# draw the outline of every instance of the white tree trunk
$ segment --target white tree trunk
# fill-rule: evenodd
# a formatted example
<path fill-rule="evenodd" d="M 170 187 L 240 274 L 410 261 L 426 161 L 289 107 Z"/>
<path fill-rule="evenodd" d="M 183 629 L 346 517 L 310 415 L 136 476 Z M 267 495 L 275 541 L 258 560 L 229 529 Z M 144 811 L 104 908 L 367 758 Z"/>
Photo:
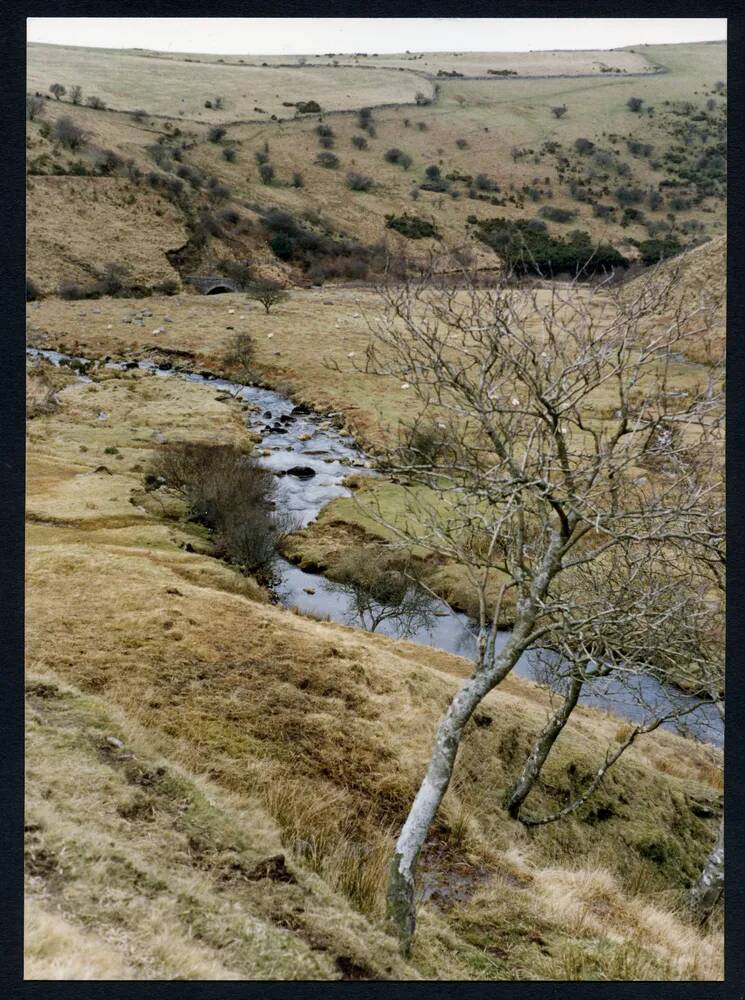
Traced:
<path fill-rule="evenodd" d="M 454 698 L 439 726 L 430 763 L 398 839 L 390 866 L 387 896 L 387 911 L 389 923 L 400 939 L 403 953 L 407 955 L 415 928 L 415 876 L 417 860 L 430 826 L 449 784 L 463 730 L 472 713 L 490 688 L 486 676 L 477 674 L 468 679 Z"/>
<path fill-rule="evenodd" d="M 689 901 L 693 910 L 705 917 L 713 908 L 720 896 L 724 885 L 724 824 L 722 819 L 717 838 L 700 876 L 691 888 L 689 895 Z"/>

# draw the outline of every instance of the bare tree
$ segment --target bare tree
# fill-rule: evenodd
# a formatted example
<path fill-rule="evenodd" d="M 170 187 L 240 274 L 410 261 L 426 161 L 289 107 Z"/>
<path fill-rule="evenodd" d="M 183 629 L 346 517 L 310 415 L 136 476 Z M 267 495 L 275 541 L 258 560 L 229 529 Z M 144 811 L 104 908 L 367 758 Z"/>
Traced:
<path fill-rule="evenodd" d="M 708 488 L 687 475 L 687 461 L 722 406 L 717 370 L 682 396 L 673 386 L 673 357 L 697 331 L 697 310 L 686 318 L 676 298 L 680 278 L 674 269 L 618 291 L 608 286 L 516 290 L 505 274 L 492 288 L 480 289 L 466 272 L 459 288 L 439 285 L 432 267 L 415 280 L 381 288 L 383 311 L 370 325 L 372 335 L 365 371 L 398 381 L 416 400 L 420 412 L 434 417 L 450 442 L 446 454 L 415 455 L 407 444 L 390 449 L 382 465 L 402 482 L 409 501 L 405 525 L 377 515 L 404 547 L 413 543 L 463 566 L 479 607 L 479 632 L 473 672 L 456 693 L 438 727 L 429 765 L 400 833 L 390 867 L 387 900 L 388 919 L 406 954 L 415 930 L 415 878 L 419 854 L 450 781 L 465 725 L 482 699 L 506 678 L 525 651 L 543 645 L 570 653 L 569 662 L 603 663 L 609 633 L 631 647 L 638 635 L 633 600 L 614 597 L 613 576 L 602 572 L 615 552 L 643 557 L 650 547 L 678 538 L 669 555 L 681 575 L 685 568 L 685 545 Z M 505 644 L 496 643 L 503 606 L 509 600 L 514 625 Z M 580 579 L 594 567 L 601 600 Z"/>
<path fill-rule="evenodd" d="M 74 85 L 70 91 L 70 97 L 73 105 L 80 105 L 82 98 L 82 87 L 79 85 Z"/>
<path fill-rule="evenodd" d="M 553 821 L 579 808 L 599 786 L 603 775 L 639 735 L 696 710 L 700 702 L 679 706 L 673 690 L 666 690 L 665 683 L 695 674 L 700 685 L 706 673 L 700 662 L 700 628 L 712 616 L 699 590 L 690 586 L 690 562 L 678 571 L 668 558 L 670 538 L 638 538 L 620 540 L 599 558 L 577 566 L 569 575 L 571 600 L 560 612 L 556 628 L 538 643 L 548 645 L 550 684 L 564 689 L 561 705 L 539 733 L 519 775 L 504 797 L 507 811 L 514 818 L 520 818 L 521 807 L 536 782 L 556 740 L 568 722 L 586 685 L 591 691 L 596 683 L 611 684 L 628 705 L 645 718 L 622 749 L 608 756 L 593 785 L 572 806 L 545 820 L 523 820 L 529 825 Z M 717 663 L 721 675 L 723 659 Z"/>
<path fill-rule="evenodd" d="M 27 95 L 26 100 L 26 116 L 29 121 L 34 121 L 43 114 L 44 106 L 44 99 L 37 96 Z"/>
<path fill-rule="evenodd" d="M 248 297 L 261 303 L 268 315 L 273 306 L 289 299 L 289 295 L 278 282 L 265 280 L 252 282 L 248 287 L 247 292 Z"/>

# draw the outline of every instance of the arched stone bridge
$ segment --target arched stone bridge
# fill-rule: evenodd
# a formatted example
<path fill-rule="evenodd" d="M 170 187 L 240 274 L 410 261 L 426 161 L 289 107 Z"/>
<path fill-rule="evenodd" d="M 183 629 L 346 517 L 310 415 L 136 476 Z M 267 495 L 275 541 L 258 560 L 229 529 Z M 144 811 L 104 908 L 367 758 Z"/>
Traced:
<path fill-rule="evenodd" d="M 183 280 L 184 283 L 192 286 L 200 293 L 205 295 L 225 293 L 238 291 L 235 282 L 223 276 L 217 275 L 188 275 Z"/>

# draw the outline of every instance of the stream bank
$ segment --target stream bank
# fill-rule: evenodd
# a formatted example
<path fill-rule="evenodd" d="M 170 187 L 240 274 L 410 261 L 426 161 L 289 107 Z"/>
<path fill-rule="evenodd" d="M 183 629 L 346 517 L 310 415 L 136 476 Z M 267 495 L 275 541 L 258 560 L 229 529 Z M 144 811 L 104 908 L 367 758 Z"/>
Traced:
<path fill-rule="evenodd" d="M 177 376 L 248 403 L 247 426 L 261 438 L 256 450 L 259 462 L 277 477 L 276 506 L 301 528 L 311 523 L 332 499 L 353 495 L 343 481 L 353 470 L 364 475 L 376 475 L 367 456 L 349 435 L 335 428 L 331 419 L 314 413 L 276 391 L 174 367 L 170 362 L 103 360 L 103 365 L 120 369 L 138 367 L 160 378 Z M 302 613 L 356 627 L 366 627 L 371 613 L 380 620 L 375 631 L 388 636 L 438 648 L 472 660 L 476 649 L 476 624 L 470 617 L 453 609 L 444 601 L 433 598 L 418 606 L 416 614 L 385 614 L 387 609 L 367 600 L 362 607 L 358 595 L 320 575 L 306 572 L 279 555 L 276 560 L 276 593 L 281 603 Z M 611 676 L 586 685 L 579 703 L 607 711 L 637 723 L 662 710 L 689 708 L 697 700 L 644 674 L 621 680 Z M 723 724 L 714 704 L 701 704 L 684 718 L 685 725 L 669 722 L 664 726 L 718 746 L 723 746 Z M 537 655 L 527 652 L 513 669 L 518 676 L 539 683 L 546 683 L 545 669 Z M 43 356 L 56 365 L 78 360 L 86 367 L 88 359 L 74 359 L 59 352 L 29 348 L 29 356 Z M 499 631 L 497 645 L 507 642 L 509 632 Z"/>

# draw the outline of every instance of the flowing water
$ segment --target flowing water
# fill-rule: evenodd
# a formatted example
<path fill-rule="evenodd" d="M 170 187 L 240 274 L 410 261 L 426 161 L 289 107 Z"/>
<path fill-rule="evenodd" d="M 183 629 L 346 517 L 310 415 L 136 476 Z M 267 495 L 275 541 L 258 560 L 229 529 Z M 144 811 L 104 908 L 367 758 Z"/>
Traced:
<path fill-rule="evenodd" d="M 178 376 L 217 392 L 228 393 L 256 408 L 247 415 L 248 427 L 260 433 L 259 462 L 277 475 L 276 509 L 289 513 L 299 528 L 311 523 L 329 501 L 352 494 L 341 482 L 352 470 L 373 475 L 364 453 L 328 419 L 293 404 L 286 396 L 271 390 L 158 366 L 152 361 L 138 361 L 136 365 L 161 377 Z M 402 614 L 359 596 L 320 575 L 308 573 L 278 556 L 276 591 L 282 605 L 350 626 L 368 627 L 372 618 L 382 618 L 375 631 L 471 658 L 476 650 L 476 623 L 441 600 L 422 601 L 411 614 Z M 696 700 L 646 674 L 602 678 L 585 684 L 580 703 L 612 712 L 637 724 L 671 710 L 683 710 L 694 705 Z M 684 734 L 719 746 L 723 745 L 723 722 L 714 704 L 701 704 L 679 720 L 662 724 Z M 541 683 L 552 683 L 545 656 L 528 650 L 513 668 L 516 675 Z M 30 356 L 42 355 L 56 365 L 70 359 L 55 351 L 28 349 Z M 497 638 L 498 648 L 506 642 L 510 633 L 501 630 Z M 108 367 L 132 367 L 134 362 L 108 362 Z"/>

